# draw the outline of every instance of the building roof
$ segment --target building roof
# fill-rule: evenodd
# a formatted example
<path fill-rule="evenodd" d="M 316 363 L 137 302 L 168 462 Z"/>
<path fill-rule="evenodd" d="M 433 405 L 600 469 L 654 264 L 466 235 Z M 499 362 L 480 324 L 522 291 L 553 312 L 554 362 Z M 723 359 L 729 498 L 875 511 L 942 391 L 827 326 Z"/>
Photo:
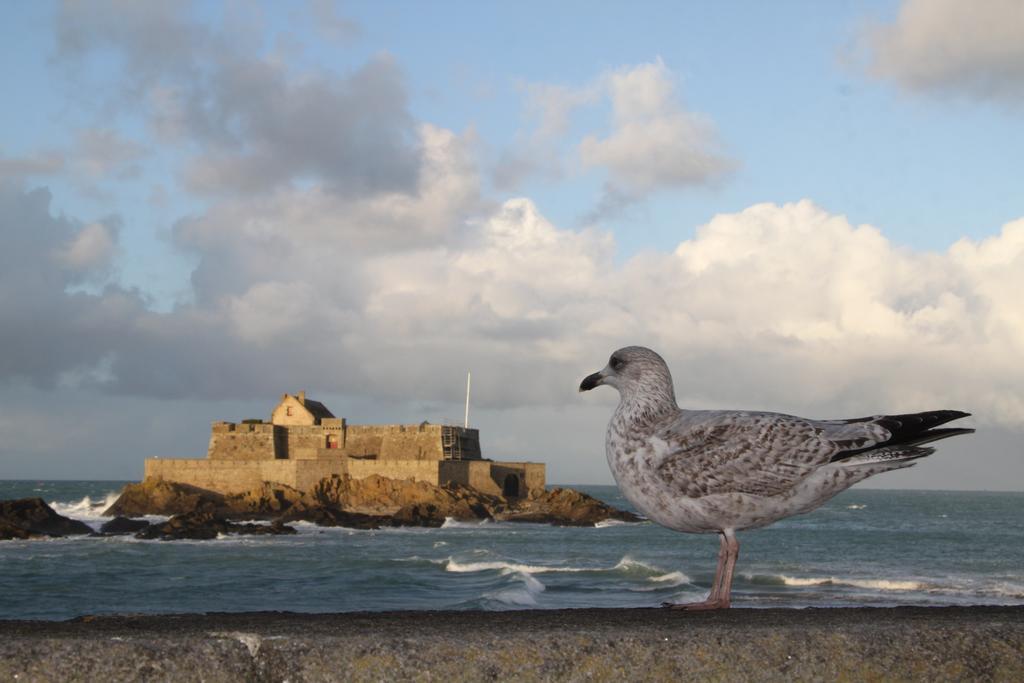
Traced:
<path fill-rule="evenodd" d="M 317 419 L 333 418 L 335 417 L 324 404 L 318 401 L 306 398 L 305 397 L 302 401 L 304 407 Z"/>

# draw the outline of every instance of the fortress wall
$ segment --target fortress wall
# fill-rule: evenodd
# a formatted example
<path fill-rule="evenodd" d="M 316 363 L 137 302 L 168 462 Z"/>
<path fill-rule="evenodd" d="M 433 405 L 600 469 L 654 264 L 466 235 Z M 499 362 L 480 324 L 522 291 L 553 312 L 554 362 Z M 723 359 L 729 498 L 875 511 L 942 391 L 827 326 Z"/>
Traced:
<path fill-rule="evenodd" d="M 207 457 L 212 460 L 274 460 L 276 456 L 275 434 L 279 440 L 282 436 L 271 424 L 253 424 L 215 423 L 212 428 Z"/>
<path fill-rule="evenodd" d="M 546 466 L 544 463 L 522 462 L 500 462 L 499 464 L 503 466 L 512 466 L 523 471 L 523 479 L 527 491 L 530 495 L 544 493 L 546 485 Z"/>
<path fill-rule="evenodd" d="M 145 479 L 158 478 L 187 484 L 224 493 L 236 493 L 243 492 L 258 486 L 264 481 L 272 481 L 296 487 L 295 462 L 276 460 L 223 460 L 179 459 L 147 459 L 145 463 Z"/>
<path fill-rule="evenodd" d="M 335 457 L 315 460 L 306 460 L 296 461 L 295 488 L 302 491 L 310 491 L 321 479 L 335 475 L 341 475 L 347 472 L 347 459 L 340 457 Z"/>
<path fill-rule="evenodd" d="M 360 455 L 380 455 L 383 438 L 382 428 L 350 425 L 345 428 L 342 449 L 345 454 Z"/>
<path fill-rule="evenodd" d="M 501 488 L 493 479 L 491 470 L 492 462 L 483 460 L 449 460 L 440 462 L 440 483 L 451 482 L 472 487 L 482 492 L 494 495 L 501 495 Z"/>
<path fill-rule="evenodd" d="M 348 459 L 345 465 L 346 472 L 354 479 L 361 479 L 375 474 L 392 479 L 406 479 L 430 483 L 435 485 L 439 483 L 439 465 L 438 461 L 416 460 L 360 460 Z"/>
<path fill-rule="evenodd" d="M 461 429 L 460 439 L 462 448 L 462 455 L 463 459 L 482 459 L 482 454 L 479 436 L 479 430 L 475 429 Z"/>
<path fill-rule="evenodd" d="M 360 455 L 377 455 L 377 460 L 441 460 L 443 456 L 441 445 L 441 429 L 439 425 L 348 425 L 345 430 L 344 448 L 345 454 Z"/>
<path fill-rule="evenodd" d="M 311 460 L 317 458 L 321 450 L 325 449 L 327 433 L 322 426 L 288 426 L 287 431 L 287 455 L 288 459 L 305 460 Z M 341 430 L 332 430 L 339 434 Z"/>
<path fill-rule="evenodd" d="M 379 458 L 383 460 L 428 460 L 436 462 L 443 458 L 440 427 L 434 425 L 389 428 L 383 433 L 381 450 Z"/>
<path fill-rule="evenodd" d="M 513 473 L 519 480 L 519 496 L 536 495 L 545 491 L 545 465 L 540 463 L 497 461 L 492 464 L 492 476 L 497 486 L 503 487 L 506 476 Z"/>

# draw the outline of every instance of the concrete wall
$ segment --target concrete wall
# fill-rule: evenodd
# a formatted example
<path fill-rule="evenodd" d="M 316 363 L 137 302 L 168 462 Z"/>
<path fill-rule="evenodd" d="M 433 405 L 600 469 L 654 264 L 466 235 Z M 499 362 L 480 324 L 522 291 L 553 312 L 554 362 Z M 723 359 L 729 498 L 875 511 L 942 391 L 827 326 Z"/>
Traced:
<path fill-rule="evenodd" d="M 219 422 L 212 425 L 207 457 L 212 460 L 273 460 L 279 455 L 275 446 L 275 437 L 279 442 L 284 433 L 269 424 L 239 424 Z"/>

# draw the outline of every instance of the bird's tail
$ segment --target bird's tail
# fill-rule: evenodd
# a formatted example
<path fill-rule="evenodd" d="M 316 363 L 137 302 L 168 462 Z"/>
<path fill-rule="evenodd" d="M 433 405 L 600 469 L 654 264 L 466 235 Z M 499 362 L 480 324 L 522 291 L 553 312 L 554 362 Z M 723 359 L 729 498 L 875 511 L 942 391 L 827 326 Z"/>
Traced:
<path fill-rule="evenodd" d="M 925 444 L 954 436 L 972 433 L 976 430 L 969 428 L 937 428 L 941 425 L 970 415 L 960 411 L 941 410 L 912 414 L 879 416 L 846 421 L 850 424 L 868 422 L 882 427 L 891 434 L 887 440 L 864 447 L 838 451 L 830 460 L 834 463 L 845 465 L 860 465 L 872 463 L 901 462 L 915 460 L 933 453 L 935 449 L 921 447 Z"/>

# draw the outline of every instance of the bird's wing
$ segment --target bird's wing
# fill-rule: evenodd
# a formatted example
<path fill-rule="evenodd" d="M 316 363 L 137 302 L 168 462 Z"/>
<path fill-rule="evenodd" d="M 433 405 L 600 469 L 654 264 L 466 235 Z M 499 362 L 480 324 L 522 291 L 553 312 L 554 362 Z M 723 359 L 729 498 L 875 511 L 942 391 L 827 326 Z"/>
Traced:
<path fill-rule="evenodd" d="M 833 435 L 826 424 L 791 416 L 769 413 L 710 411 L 701 414 L 686 413 L 658 430 L 654 436 L 659 449 L 652 464 L 658 477 L 677 488 L 681 494 L 694 498 L 723 493 L 745 493 L 763 496 L 772 496 L 785 492 L 825 464 L 840 450 L 847 435 L 837 423 Z M 850 437 L 862 438 L 862 430 Z"/>

